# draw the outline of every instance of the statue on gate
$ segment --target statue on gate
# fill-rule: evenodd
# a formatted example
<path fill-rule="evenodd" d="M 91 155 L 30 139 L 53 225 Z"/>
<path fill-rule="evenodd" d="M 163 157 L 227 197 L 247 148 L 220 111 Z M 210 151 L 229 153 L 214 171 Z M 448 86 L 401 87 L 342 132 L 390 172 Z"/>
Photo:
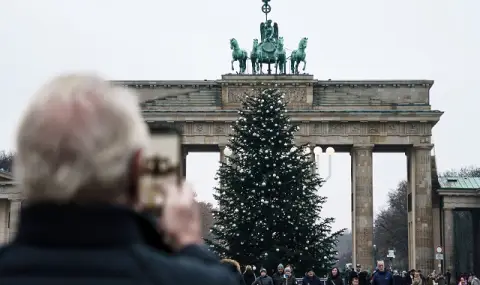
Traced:
<path fill-rule="evenodd" d="M 251 54 L 252 66 L 252 71 L 255 75 L 258 72 L 263 74 L 263 64 L 268 64 L 268 74 L 271 74 L 271 64 L 276 64 L 276 54 L 278 46 L 279 40 L 279 31 L 278 24 L 273 22 L 269 19 L 260 24 L 260 29 L 261 41 L 259 44 L 257 39 L 254 40 L 254 49 Z"/>
<path fill-rule="evenodd" d="M 302 61 L 304 63 L 302 71 L 306 70 L 306 49 L 308 39 L 305 37 L 301 39 L 297 49 L 292 52 L 290 57 L 287 56 L 283 37 L 280 37 L 278 24 L 267 18 L 271 10 L 270 0 L 263 0 L 262 10 L 265 14 L 265 21 L 260 23 L 260 42 L 257 38 L 253 40 L 253 46 L 249 58 L 246 51 L 240 48 L 237 41 L 234 39 L 231 40 L 232 58 L 232 71 L 234 62 L 238 60 L 240 68 L 237 73 L 242 74 L 246 72 L 246 61 L 250 59 L 252 70 L 252 74 L 264 74 L 263 65 L 268 65 L 267 74 L 272 74 L 272 64 L 275 64 L 275 74 L 283 75 L 287 73 L 287 62 L 290 58 L 290 69 L 292 74 L 299 74 L 299 66 Z"/>

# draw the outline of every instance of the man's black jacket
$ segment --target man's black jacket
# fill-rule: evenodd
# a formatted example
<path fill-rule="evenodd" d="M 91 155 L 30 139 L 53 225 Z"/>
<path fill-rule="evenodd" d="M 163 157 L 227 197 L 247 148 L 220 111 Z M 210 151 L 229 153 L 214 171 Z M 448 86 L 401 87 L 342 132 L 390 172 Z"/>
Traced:
<path fill-rule="evenodd" d="M 201 246 L 190 246 L 177 253 L 173 254 L 166 248 L 151 222 L 130 210 L 112 206 L 89 206 L 40 204 L 27 207 L 21 211 L 20 222 L 17 235 L 13 242 L 0 249 L 0 285 L 94 285 L 98 284 L 107 285 L 173 284 L 178 285 L 215 285 L 234 284 L 238 282 L 235 274 L 225 266 L 220 264 L 217 258 Z"/>

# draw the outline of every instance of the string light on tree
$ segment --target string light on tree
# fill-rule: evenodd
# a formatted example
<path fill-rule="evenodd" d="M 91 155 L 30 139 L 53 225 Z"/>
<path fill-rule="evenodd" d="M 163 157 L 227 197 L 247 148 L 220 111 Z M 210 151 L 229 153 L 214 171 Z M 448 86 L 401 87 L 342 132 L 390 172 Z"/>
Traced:
<path fill-rule="evenodd" d="M 211 230 L 215 239 L 208 242 L 213 250 L 224 257 L 234 258 L 242 264 L 250 264 L 274 269 L 279 261 L 286 263 L 294 263 L 297 270 L 305 270 L 313 267 L 318 268 L 317 274 L 326 273 L 336 261 L 334 257 L 336 241 L 341 232 L 330 232 L 333 219 L 320 217 L 321 207 L 326 198 L 319 196 L 317 191 L 323 182 L 318 173 L 310 171 L 316 164 L 311 158 L 311 149 L 307 146 L 297 146 L 294 142 L 298 126 L 293 125 L 287 113 L 285 96 L 276 89 L 266 89 L 253 96 L 246 97 L 239 112 L 239 118 L 232 124 L 233 134 L 223 152 L 226 158 L 217 173 L 219 185 L 214 196 L 221 210 L 215 212 L 216 223 Z"/>

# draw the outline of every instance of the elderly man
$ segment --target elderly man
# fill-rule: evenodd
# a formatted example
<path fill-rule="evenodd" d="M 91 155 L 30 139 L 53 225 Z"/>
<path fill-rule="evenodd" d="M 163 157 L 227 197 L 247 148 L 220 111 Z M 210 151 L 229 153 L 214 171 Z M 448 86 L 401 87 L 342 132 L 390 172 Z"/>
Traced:
<path fill-rule="evenodd" d="M 142 208 L 137 187 L 139 159 L 149 140 L 148 130 L 141 116 L 136 96 L 127 90 L 116 87 L 96 76 L 73 74 L 56 78 L 42 87 L 32 99 L 21 119 L 16 140 L 17 153 L 14 165 L 14 174 L 25 196 L 17 235 L 13 241 L 0 250 L 0 283 L 5 285 L 28 284 L 89 284 L 198 284 L 213 285 L 236 284 L 236 275 L 223 265 L 202 246 L 199 214 L 195 208 L 193 191 L 184 186 L 167 185 L 163 213 L 156 225 L 137 212 Z M 159 236 L 156 226 L 160 227 L 163 235 Z"/>
<path fill-rule="evenodd" d="M 385 266 L 384 261 L 378 261 L 377 264 L 377 270 L 374 274 L 372 278 L 372 285 L 394 285 L 393 280 L 393 276 L 390 271 L 385 270 Z"/>

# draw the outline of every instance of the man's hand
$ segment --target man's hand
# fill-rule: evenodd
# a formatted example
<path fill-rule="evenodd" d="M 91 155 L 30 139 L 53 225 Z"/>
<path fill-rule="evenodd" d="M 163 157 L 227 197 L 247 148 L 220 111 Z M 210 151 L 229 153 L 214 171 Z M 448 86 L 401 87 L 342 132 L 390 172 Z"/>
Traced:
<path fill-rule="evenodd" d="M 203 242 L 201 234 L 201 221 L 198 206 L 194 199 L 195 195 L 191 188 L 184 184 L 181 186 L 168 186 L 165 192 L 165 198 L 162 216 L 161 214 L 160 225 L 162 231 L 166 236 L 166 241 L 174 250 L 178 251 L 189 245 L 196 244 L 202 244 Z"/>

